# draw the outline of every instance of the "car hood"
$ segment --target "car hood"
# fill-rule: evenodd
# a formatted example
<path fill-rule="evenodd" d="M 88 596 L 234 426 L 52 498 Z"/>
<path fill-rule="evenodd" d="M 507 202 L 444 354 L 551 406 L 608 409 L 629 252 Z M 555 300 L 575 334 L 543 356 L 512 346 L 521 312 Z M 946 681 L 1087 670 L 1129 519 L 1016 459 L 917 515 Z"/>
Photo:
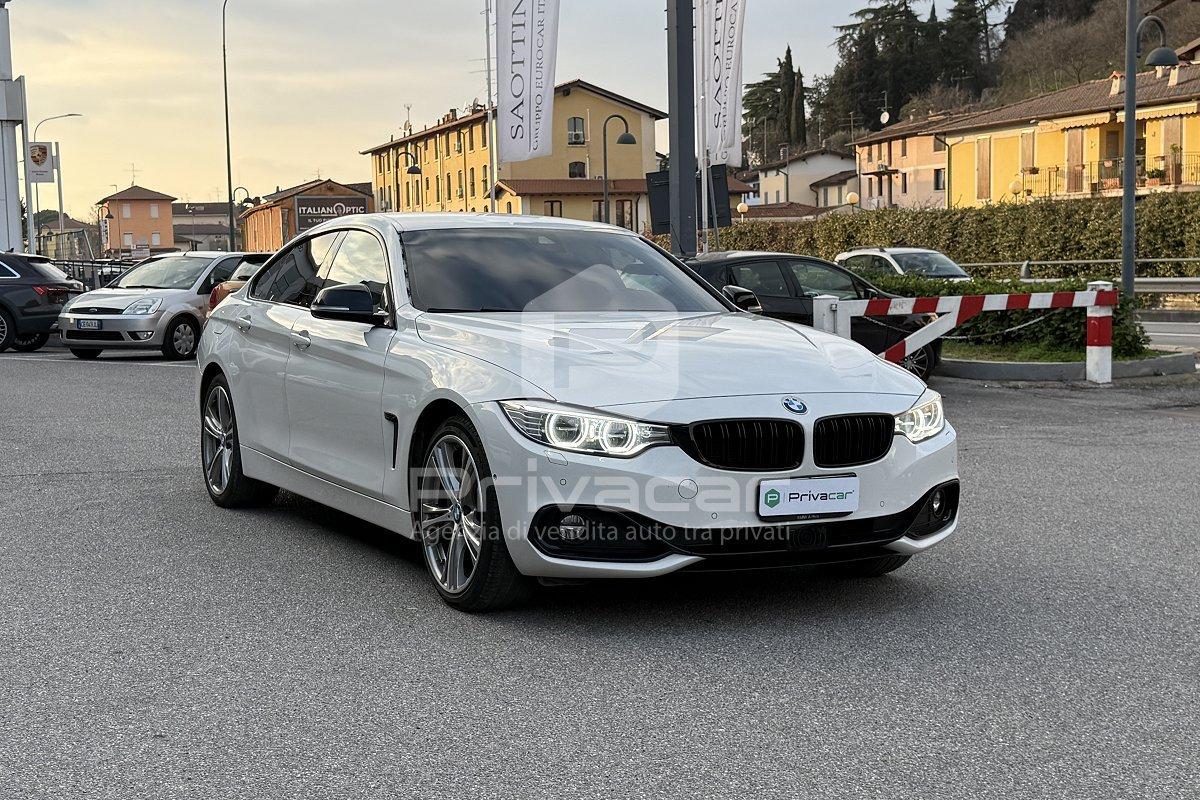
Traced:
<path fill-rule="evenodd" d="M 594 407 L 695 398 L 797 393 L 878 393 L 918 397 L 926 387 L 918 378 L 882 360 L 854 342 L 802 326 L 744 313 L 436 314 L 425 313 L 417 319 L 418 333 L 423 340 L 491 363 L 533 383 L 557 401 Z"/>
<path fill-rule="evenodd" d="M 146 298 L 161 298 L 164 306 L 177 299 L 193 294 L 190 289 L 142 289 L 102 288 L 87 292 L 73 299 L 67 308 L 94 306 L 104 308 L 124 308 L 138 300 Z"/>

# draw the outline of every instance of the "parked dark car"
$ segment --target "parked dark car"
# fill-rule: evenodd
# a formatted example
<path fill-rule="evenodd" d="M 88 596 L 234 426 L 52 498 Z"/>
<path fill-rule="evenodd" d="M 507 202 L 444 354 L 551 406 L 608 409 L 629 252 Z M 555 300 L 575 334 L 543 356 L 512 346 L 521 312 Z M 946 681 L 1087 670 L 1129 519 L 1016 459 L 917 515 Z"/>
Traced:
<path fill-rule="evenodd" d="M 63 306 L 70 298 L 83 292 L 83 284 L 71 279 L 47 258 L 33 255 L 4 253 L 0 255 L 0 352 L 10 348 L 24 353 L 39 349 L 45 344 L 56 325 Z"/>
<path fill-rule="evenodd" d="M 832 263 L 809 256 L 762 252 L 716 252 L 698 255 L 687 263 L 718 290 L 733 285 L 755 292 L 764 315 L 807 325 L 813 324 L 813 297 L 824 294 L 855 300 L 897 296 L 882 291 L 862 278 Z M 934 319 L 929 313 L 880 317 L 854 317 L 851 324 L 851 338 L 876 353 L 880 353 Z M 941 344 L 940 339 L 906 358 L 902 365 L 923 379 L 927 378 L 940 360 Z"/>

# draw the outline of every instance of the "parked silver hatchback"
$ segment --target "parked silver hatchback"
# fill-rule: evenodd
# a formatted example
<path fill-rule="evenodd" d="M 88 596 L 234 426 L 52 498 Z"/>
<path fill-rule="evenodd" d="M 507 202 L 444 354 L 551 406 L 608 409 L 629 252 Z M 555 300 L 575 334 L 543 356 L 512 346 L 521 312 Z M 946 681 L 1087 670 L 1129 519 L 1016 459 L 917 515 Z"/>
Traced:
<path fill-rule="evenodd" d="M 213 287 L 230 278 L 236 269 L 246 261 L 264 263 L 269 254 L 253 254 L 197 251 L 152 257 L 127 271 L 107 286 L 81 295 L 65 306 L 59 319 L 59 330 L 63 344 L 79 359 L 95 359 L 104 349 L 160 349 L 166 358 L 181 359 L 193 357 L 207 311 L 208 298 Z"/>

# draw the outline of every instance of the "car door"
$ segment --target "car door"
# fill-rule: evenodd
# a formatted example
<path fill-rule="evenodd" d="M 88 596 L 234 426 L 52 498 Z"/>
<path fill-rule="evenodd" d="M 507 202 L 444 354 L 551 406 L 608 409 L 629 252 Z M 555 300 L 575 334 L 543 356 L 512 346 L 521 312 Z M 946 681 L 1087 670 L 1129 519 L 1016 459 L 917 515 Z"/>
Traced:
<path fill-rule="evenodd" d="M 755 292 L 766 316 L 811 325 L 812 317 L 811 301 L 805 302 L 805 298 L 797 297 L 778 261 L 773 259 L 758 260 L 737 262 L 729 266 L 729 283 Z"/>
<path fill-rule="evenodd" d="M 385 447 L 385 421 L 383 413 L 384 361 L 395 333 L 387 253 L 380 238 L 364 230 L 347 230 L 322 275 L 322 285 L 365 284 L 375 297 L 376 311 L 389 317 L 386 325 L 316 318 L 306 309 L 296 319 L 291 334 L 293 346 L 287 366 L 286 389 L 288 422 L 291 431 L 290 462 L 307 472 L 363 494 L 382 498 L 386 451 L 390 467 L 390 445 Z"/>
<path fill-rule="evenodd" d="M 834 265 L 813 259 L 790 259 L 785 262 L 785 266 L 802 291 L 811 298 L 820 295 L 832 295 L 841 300 L 865 299 L 866 295 L 863 285 L 849 272 Z M 876 321 L 863 317 L 853 317 L 851 324 L 851 338 L 874 352 L 880 352 L 886 348 L 887 330 Z"/>
<path fill-rule="evenodd" d="M 237 341 L 236 351 L 244 368 L 230 375 L 242 444 L 285 462 L 289 457 L 290 439 L 285 393 L 286 365 L 293 351 L 292 328 L 311 297 L 315 295 L 319 272 L 341 233 L 333 232 L 298 242 L 283 252 L 252 284 L 245 301 L 230 309 L 233 334 Z"/>

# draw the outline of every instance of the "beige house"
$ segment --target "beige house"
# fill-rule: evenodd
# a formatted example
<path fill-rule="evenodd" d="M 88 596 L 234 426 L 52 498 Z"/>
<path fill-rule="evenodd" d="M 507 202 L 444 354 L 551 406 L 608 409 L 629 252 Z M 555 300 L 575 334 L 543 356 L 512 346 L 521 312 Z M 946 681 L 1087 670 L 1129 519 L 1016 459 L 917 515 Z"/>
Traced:
<path fill-rule="evenodd" d="M 100 208 L 102 246 L 104 251 L 111 255 L 139 252 L 165 252 L 175 250 L 172 205 L 176 197 L 134 185 L 101 199 L 97 204 Z"/>
<path fill-rule="evenodd" d="M 842 176 L 843 195 L 856 190 L 857 179 L 855 158 L 852 154 L 828 148 L 820 148 L 784 157 L 777 161 L 757 167 L 759 195 L 763 204 L 798 203 L 818 206 L 822 205 L 824 181 L 836 175 Z M 848 178 L 844 178 L 847 172 L 854 173 Z M 836 200 L 836 187 L 831 196 Z"/>
<path fill-rule="evenodd" d="M 895 207 L 906 208 L 945 208 L 947 201 L 947 151 L 945 142 L 935 131 L 950 118 L 946 115 L 937 115 L 900 122 L 854 142 L 860 185 L 860 206 L 870 209 Z"/>

